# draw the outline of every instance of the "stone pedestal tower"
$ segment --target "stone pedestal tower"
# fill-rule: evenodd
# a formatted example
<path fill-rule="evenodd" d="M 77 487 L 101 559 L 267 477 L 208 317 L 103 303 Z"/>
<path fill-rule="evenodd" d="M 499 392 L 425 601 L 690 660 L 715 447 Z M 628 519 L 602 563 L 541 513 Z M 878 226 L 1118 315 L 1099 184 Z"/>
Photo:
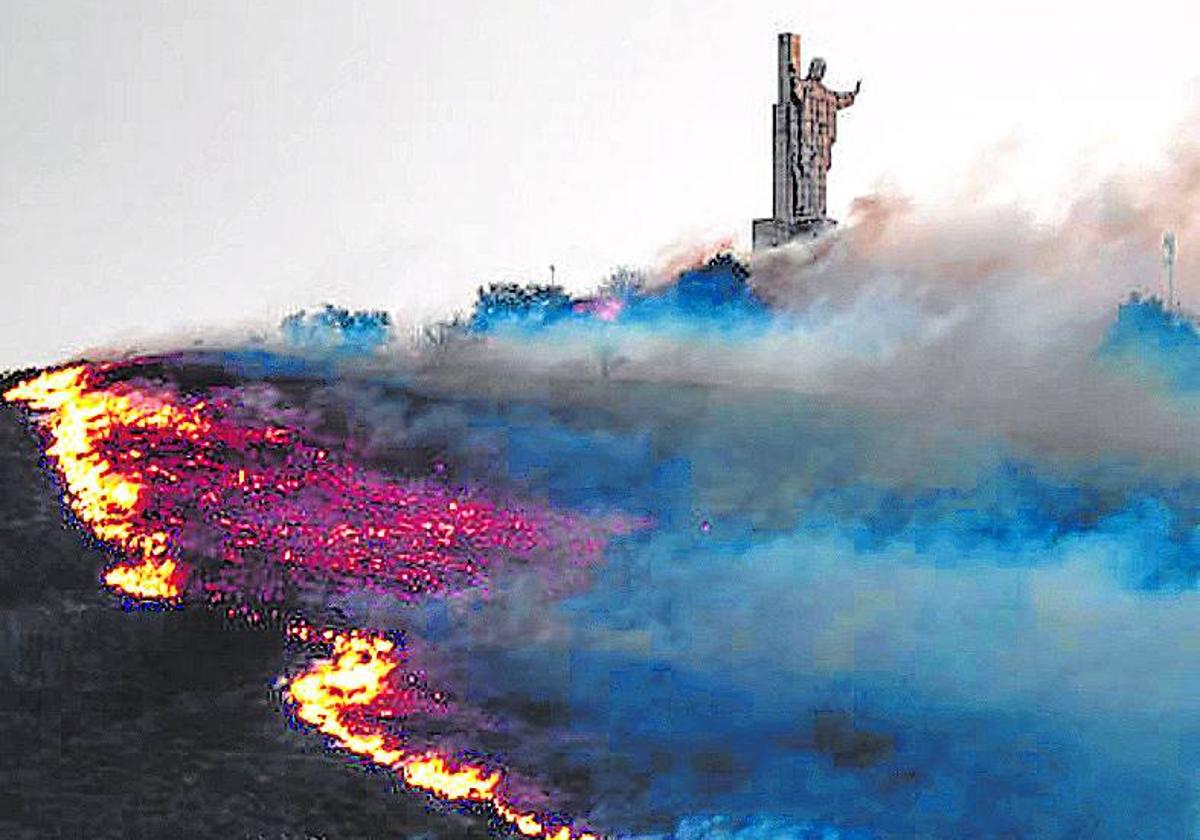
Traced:
<path fill-rule="evenodd" d="M 845 93 L 830 90 L 824 86 L 825 61 L 816 57 L 810 64 L 807 76 L 801 74 L 800 35 L 785 33 L 778 36 L 778 101 L 773 110 L 773 195 L 774 217 L 754 220 L 752 234 L 754 251 L 776 247 L 797 238 L 814 238 L 837 223 L 826 216 L 826 181 L 831 162 L 831 148 L 836 139 L 837 111 L 853 104 L 860 87 Z"/>

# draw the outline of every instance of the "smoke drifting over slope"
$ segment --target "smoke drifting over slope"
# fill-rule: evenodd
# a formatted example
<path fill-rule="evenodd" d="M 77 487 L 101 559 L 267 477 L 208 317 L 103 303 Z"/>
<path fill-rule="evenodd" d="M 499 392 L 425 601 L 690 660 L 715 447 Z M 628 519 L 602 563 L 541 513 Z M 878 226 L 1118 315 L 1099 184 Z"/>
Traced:
<path fill-rule="evenodd" d="M 291 683 L 312 691 L 298 719 L 443 801 L 467 802 L 511 829 L 542 837 L 591 825 L 621 836 L 697 838 L 926 836 L 1183 837 L 1194 830 L 1197 672 L 1200 470 L 1196 397 L 1163 372 L 1155 351 L 1111 338 L 1117 302 L 1157 276 L 1161 227 L 1200 242 L 1200 149 L 1177 148 L 1162 188 L 1114 180 L 1079 202 L 1059 227 L 1040 227 L 1018 212 L 964 207 L 933 215 L 887 195 L 865 199 L 833 238 L 754 257 L 744 286 L 727 261 L 619 298 L 555 303 L 563 315 L 481 330 L 432 347 L 357 360 L 239 348 L 120 363 L 141 377 L 88 386 L 181 419 L 216 411 L 200 440 L 167 432 L 131 455 L 132 439 L 98 437 L 111 463 L 129 471 L 144 457 L 215 494 L 194 522 L 179 488 L 124 509 L 135 528 L 159 529 L 235 614 L 281 609 L 311 623 L 341 617 L 334 651 L 365 650 L 363 664 L 379 664 L 365 711 L 329 713 L 320 682 L 342 673 L 298 654 Z M 466 487 L 509 506 L 480 508 L 535 540 L 517 563 L 512 546 L 424 534 L 419 519 L 458 525 L 443 509 Z M 276 469 L 272 458 L 309 458 L 326 451 L 339 466 L 310 469 L 306 494 L 259 506 L 243 487 Z M 386 542 L 374 529 L 401 525 L 424 541 L 416 560 L 399 550 L 360 575 L 347 525 Z M 274 600 L 251 570 L 295 567 L 272 553 L 275 545 L 319 558 L 294 577 L 301 597 Z M 408 668 L 451 698 L 417 705 L 377 631 L 403 634 Z M 396 727 L 370 728 L 394 712 L 406 717 L 410 741 L 466 763 L 474 787 L 399 741 Z M 429 585 L 400 597 L 378 585 L 377 568 L 407 575 L 409 559 L 427 569 Z M 295 545 L 276 533 L 282 513 L 313 516 Z M 1185 248 L 1179 269 L 1186 303 L 1200 264 Z M 75 507 L 94 535 L 121 549 L 129 530 L 102 531 Z M 412 522 L 391 510 L 409 493 Z M 693 311 L 699 293 L 716 295 L 709 310 Z M 605 535 L 581 552 L 579 533 Z M 505 780 L 480 793 L 493 771 Z"/>

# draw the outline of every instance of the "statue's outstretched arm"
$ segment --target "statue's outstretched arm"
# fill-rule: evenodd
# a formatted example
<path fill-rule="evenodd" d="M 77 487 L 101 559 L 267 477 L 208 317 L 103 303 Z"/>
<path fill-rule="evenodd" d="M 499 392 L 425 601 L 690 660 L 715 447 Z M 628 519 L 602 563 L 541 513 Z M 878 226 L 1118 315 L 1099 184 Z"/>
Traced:
<path fill-rule="evenodd" d="M 835 92 L 836 105 L 839 109 L 848 107 L 854 103 L 856 97 L 861 89 L 861 79 L 856 84 L 855 89 L 850 92 Z"/>

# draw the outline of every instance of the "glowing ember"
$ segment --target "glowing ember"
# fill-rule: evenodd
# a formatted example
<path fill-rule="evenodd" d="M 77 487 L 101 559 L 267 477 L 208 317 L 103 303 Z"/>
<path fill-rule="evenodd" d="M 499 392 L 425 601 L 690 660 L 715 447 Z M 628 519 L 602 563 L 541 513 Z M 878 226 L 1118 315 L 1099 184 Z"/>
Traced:
<path fill-rule="evenodd" d="M 572 307 L 572 311 L 578 314 L 589 314 L 602 321 L 609 322 L 615 322 L 625 307 L 625 303 L 621 299 L 613 297 L 606 297 L 602 298 L 586 299 L 575 303 Z"/>
<path fill-rule="evenodd" d="M 406 599 L 484 585 L 489 567 L 502 558 L 528 558 L 538 551 L 567 545 L 585 561 L 601 551 L 603 541 L 557 513 L 509 509 L 431 481 L 399 481 L 339 460 L 292 429 L 239 418 L 237 401 L 215 392 L 203 399 L 123 380 L 121 367 L 79 365 L 41 374 L 6 391 L 3 399 L 34 411 L 46 443 L 46 456 L 63 482 L 66 502 L 80 523 L 121 558 L 103 574 L 107 587 L 136 599 L 177 601 L 197 592 L 211 602 L 237 604 L 228 611 L 258 621 L 266 604 L 286 604 L 289 589 L 368 588 Z M 329 654 L 289 681 L 286 694 L 297 718 L 324 734 L 336 746 L 397 773 L 407 785 L 447 801 L 481 804 L 521 835 L 556 840 L 595 840 L 595 836 L 518 806 L 509 792 L 507 772 L 432 748 L 408 748 L 395 727 L 406 716 L 447 714 L 447 703 L 400 669 L 404 652 L 388 637 L 363 631 L 319 631 L 301 621 L 287 631 L 296 640 L 323 645 Z"/>
<path fill-rule="evenodd" d="M 290 429 L 255 425 L 234 418 L 235 407 L 220 399 L 201 401 L 120 382 L 105 383 L 106 368 L 75 367 L 43 374 L 6 392 L 5 398 L 40 412 L 48 444 L 46 453 L 63 479 L 72 511 L 96 537 L 131 557 L 104 575 L 108 586 L 133 597 L 160 599 L 180 597 L 189 581 L 189 569 L 180 556 L 215 558 L 222 562 L 191 583 L 214 600 L 280 601 L 289 585 L 320 584 L 382 591 L 402 599 L 484 584 L 487 565 L 503 557 L 526 556 L 550 540 L 551 532 L 574 529 L 568 518 L 507 509 L 429 481 L 399 482 L 337 460 Z M 594 555 L 600 547 L 596 540 L 572 538 L 569 543 L 580 553 Z"/>

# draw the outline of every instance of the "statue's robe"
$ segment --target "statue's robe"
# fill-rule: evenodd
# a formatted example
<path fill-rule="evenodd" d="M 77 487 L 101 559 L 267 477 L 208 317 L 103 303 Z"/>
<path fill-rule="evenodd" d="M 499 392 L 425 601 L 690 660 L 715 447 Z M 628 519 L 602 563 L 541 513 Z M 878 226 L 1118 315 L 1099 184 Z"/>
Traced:
<path fill-rule="evenodd" d="M 827 173 L 831 165 L 831 150 L 836 138 L 838 110 L 854 104 L 855 92 L 839 92 L 830 90 L 815 78 L 796 79 L 794 93 L 798 108 L 798 124 L 794 127 L 797 135 L 792 148 L 797 150 L 797 160 L 793 161 L 797 193 L 794 205 L 799 216 L 826 219 L 826 189 Z"/>

